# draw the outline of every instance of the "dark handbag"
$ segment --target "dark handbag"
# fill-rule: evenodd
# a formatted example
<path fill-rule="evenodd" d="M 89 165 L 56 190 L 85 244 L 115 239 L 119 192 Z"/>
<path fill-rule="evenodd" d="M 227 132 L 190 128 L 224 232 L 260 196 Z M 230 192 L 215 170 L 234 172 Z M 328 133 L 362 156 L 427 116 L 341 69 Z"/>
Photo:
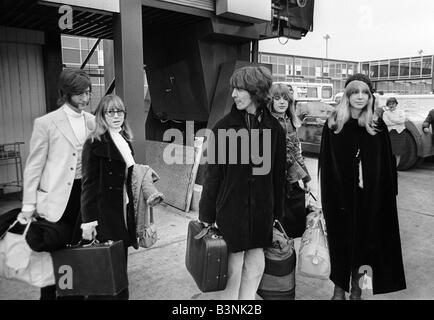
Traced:
<path fill-rule="evenodd" d="M 123 241 L 111 241 L 101 244 L 93 243 L 89 245 L 80 245 L 53 252 L 52 255 L 56 284 L 57 296 L 101 296 L 116 295 L 128 287 L 127 266 L 127 261 L 124 249 Z"/>
<path fill-rule="evenodd" d="M 305 230 L 306 226 L 306 192 L 299 186 L 298 182 L 293 184 L 287 182 L 284 209 L 284 213 L 282 221 L 283 227 L 285 231 L 288 236 L 293 238 L 297 238 L 302 236 Z"/>
<path fill-rule="evenodd" d="M 228 249 L 225 241 L 217 229 L 213 227 L 205 227 L 200 221 L 190 221 L 188 226 L 187 245 L 185 261 L 187 269 L 192 276 L 200 290 L 203 292 L 208 292 L 224 290 L 227 283 L 228 261 Z"/>
<path fill-rule="evenodd" d="M 264 250 L 265 258 L 265 269 L 257 293 L 265 300 L 295 300 L 295 282 L 296 256 L 294 246 L 294 240 L 288 237 L 279 221 L 276 220 L 273 229 L 273 246 Z"/>

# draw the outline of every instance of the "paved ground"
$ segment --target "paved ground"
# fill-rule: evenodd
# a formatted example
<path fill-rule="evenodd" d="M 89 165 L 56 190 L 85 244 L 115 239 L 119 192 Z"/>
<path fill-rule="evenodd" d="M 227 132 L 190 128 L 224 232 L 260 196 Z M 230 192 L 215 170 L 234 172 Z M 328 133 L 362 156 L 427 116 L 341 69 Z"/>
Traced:
<path fill-rule="evenodd" d="M 155 222 L 158 227 L 160 238 L 155 247 L 149 249 L 131 250 L 129 254 L 129 261 L 128 270 L 130 286 L 130 298 L 136 300 L 149 299 L 162 300 L 197 300 L 216 299 L 216 293 L 201 294 L 185 267 L 185 252 L 187 228 L 189 220 L 197 218 L 197 213 L 193 212 L 186 214 L 169 206 L 161 206 L 155 209 Z M 407 172 L 399 172 L 399 180 L 400 192 L 398 198 L 401 237 L 408 290 L 386 295 L 378 295 L 364 294 L 365 298 L 373 300 L 394 299 L 434 299 L 434 185 L 434 162 L 428 162 L 415 169 Z M 332 293 L 333 287 L 331 282 L 303 277 L 296 275 L 296 300 L 314 300 L 329 299 Z M 9 299 L 27 300 L 39 298 L 39 289 L 19 282 L 0 279 L 0 300 Z M 19 201 L 0 202 L 0 213 L 19 205 Z M 308 157 L 307 162 L 310 172 L 315 173 L 317 169 L 317 159 Z M 316 192 L 316 178 L 313 173 L 313 191 Z M 296 251 L 300 242 L 296 241 Z"/>

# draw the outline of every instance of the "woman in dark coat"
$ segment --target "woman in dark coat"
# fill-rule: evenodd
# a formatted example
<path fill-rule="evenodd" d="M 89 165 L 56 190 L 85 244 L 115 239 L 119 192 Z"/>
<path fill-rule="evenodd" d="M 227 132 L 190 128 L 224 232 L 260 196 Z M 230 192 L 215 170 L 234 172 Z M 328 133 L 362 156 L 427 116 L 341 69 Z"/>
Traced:
<path fill-rule="evenodd" d="M 106 95 L 100 102 L 95 112 L 96 127 L 84 145 L 82 157 L 82 170 L 83 174 L 82 185 L 81 204 L 83 239 L 90 240 L 95 238 L 101 243 L 110 240 L 114 241 L 123 240 L 125 259 L 127 259 L 128 247 L 132 245 L 137 248 L 135 237 L 135 223 L 132 205 L 131 183 L 126 183 L 131 177 L 132 168 L 135 163 L 130 142 L 132 138 L 131 132 L 125 120 L 126 111 L 122 101 L 117 95 Z M 118 299 L 128 299 L 128 288 L 118 295 Z"/>
<path fill-rule="evenodd" d="M 327 228 L 331 265 L 331 273 L 330 278 L 335 284 L 333 299 L 345 299 L 345 291 L 349 293 L 349 284 L 351 276 L 351 290 L 350 299 L 361 299 L 360 276 L 359 270 L 372 270 L 373 294 L 381 294 L 401 290 L 406 288 L 401 249 L 396 199 L 397 191 L 397 177 L 395 157 L 393 156 L 387 127 L 382 120 L 373 113 L 374 98 L 372 92 L 372 84 L 366 76 L 358 74 L 348 78 L 343 99 L 324 126 L 319 163 L 322 205 Z"/>
<path fill-rule="evenodd" d="M 264 248 L 271 246 L 273 221 L 281 217 L 283 210 L 283 195 L 285 175 L 285 135 L 280 125 L 267 108 L 270 99 L 269 92 L 272 80 L 269 70 L 263 67 L 245 67 L 236 70 L 230 80 L 233 98 L 235 102 L 230 113 L 218 122 L 213 130 L 215 142 L 210 148 L 216 148 L 216 163 L 209 159 L 199 209 L 199 219 L 206 224 L 216 223 L 229 247 L 228 280 L 226 288 L 221 294 L 222 299 L 254 299 L 265 267 Z M 248 139 L 232 139 L 236 145 L 228 141 L 236 135 L 248 137 Z M 222 146 L 226 142 L 226 155 L 222 154 Z M 262 155 L 262 162 L 257 160 Z M 231 161 L 236 156 L 237 161 Z"/>

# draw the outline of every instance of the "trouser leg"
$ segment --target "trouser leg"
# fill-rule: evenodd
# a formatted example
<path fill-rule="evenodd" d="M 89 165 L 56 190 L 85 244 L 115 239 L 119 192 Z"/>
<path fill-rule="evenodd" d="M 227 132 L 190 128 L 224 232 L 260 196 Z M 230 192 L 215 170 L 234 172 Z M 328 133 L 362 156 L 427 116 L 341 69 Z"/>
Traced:
<path fill-rule="evenodd" d="M 239 292 L 244 258 L 244 251 L 242 252 L 230 253 L 228 257 L 228 277 L 227 284 L 225 289 L 219 292 L 219 298 L 222 300 L 237 300 Z"/>
<path fill-rule="evenodd" d="M 244 257 L 244 262 L 242 271 L 241 282 L 238 299 L 240 300 L 255 300 L 257 290 L 261 281 L 265 267 L 265 260 L 264 251 L 261 247 L 256 249 L 246 251 Z"/>
<path fill-rule="evenodd" d="M 56 300 L 56 287 L 55 285 L 51 285 L 51 286 L 42 287 L 40 290 L 40 300 Z"/>

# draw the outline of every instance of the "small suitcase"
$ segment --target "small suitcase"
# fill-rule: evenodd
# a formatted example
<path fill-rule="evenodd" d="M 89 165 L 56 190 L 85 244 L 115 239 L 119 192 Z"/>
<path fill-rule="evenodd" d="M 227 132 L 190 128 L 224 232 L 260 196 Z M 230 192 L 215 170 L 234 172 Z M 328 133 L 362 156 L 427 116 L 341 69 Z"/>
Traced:
<path fill-rule="evenodd" d="M 123 241 L 110 241 L 107 243 L 73 247 L 57 251 L 51 253 L 52 255 L 55 273 L 57 296 L 101 296 L 116 295 L 128 287 L 127 267 Z"/>
<path fill-rule="evenodd" d="M 189 221 L 188 229 L 186 255 L 185 259 L 186 267 L 189 272 L 202 292 L 208 292 L 224 290 L 227 282 L 228 260 L 228 253 L 227 244 L 217 229 L 212 227 L 204 227 L 202 223 L 198 221 Z"/>

